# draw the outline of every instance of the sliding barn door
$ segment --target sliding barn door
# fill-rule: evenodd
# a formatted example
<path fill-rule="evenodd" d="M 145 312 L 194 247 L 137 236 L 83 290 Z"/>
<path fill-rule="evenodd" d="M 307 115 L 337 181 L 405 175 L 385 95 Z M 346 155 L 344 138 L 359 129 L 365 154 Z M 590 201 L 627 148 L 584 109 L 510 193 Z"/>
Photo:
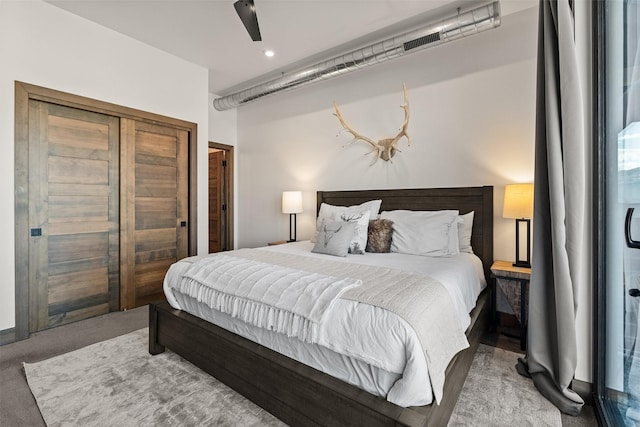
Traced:
<path fill-rule="evenodd" d="M 119 118 L 37 101 L 29 100 L 29 111 L 29 328 L 32 332 L 113 311 L 119 309 L 119 218 L 118 205 L 119 183 Z"/>
<path fill-rule="evenodd" d="M 122 165 L 121 184 L 121 279 L 123 292 L 121 296 L 121 308 L 131 308 L 164 298 L 162 287 L 164 277 L 170 265 L 188 254 L 188 132 L 182 129 L 127 119 L 121 119 L 121 161 Z"/>

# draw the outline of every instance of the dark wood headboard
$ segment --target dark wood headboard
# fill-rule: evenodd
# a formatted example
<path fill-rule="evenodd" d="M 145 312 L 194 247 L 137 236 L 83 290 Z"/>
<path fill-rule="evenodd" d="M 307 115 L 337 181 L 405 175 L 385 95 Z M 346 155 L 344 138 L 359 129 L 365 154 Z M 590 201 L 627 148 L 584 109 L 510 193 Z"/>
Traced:
<path fill-rule="evenodd" d="M 380 190 L 332 191 L 317 191 L 317 209 L 319 210 L 321 203 L 342 206 L 356 205 L 370 200 L 381 199 L 382 203 L 380 211 L 401 209 L 427 211 L 449 209 L 458 209 L 461 215 L 474 210 L 474 219 L 471 243 L 475 254 L 482 260 L 487 280 L 490 276 L 490 268 L 493 262 L 493 186 L 485 186 L 481 187 L 434 188 L 414 189 Z"/>

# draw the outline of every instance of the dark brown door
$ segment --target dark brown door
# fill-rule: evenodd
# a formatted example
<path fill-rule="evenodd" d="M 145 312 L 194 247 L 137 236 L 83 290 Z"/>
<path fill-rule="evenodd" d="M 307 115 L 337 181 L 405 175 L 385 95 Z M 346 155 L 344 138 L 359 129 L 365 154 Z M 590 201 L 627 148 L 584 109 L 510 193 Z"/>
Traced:
<path fill-rule="evenodd" d="M 224 195 L 225 191 L 224 178 L 224 169 L 223 165 L 225 152 L 222 150 L 209 151 L 209 253 L 219 252 L 223 250 L 223 231 L 225 226 L 223 212 Z"/>
<path fill-rule="evenodd" d="M 30 332 L 32 332 L 113 311 L 119 309 L 119 221 L 118 202 L 119 180 L 119 118 L 37 101 L 29 100 L 29 107 L 29 311 Z"/>
<path fill-rule="evenodd" d="M 122 165 L 121 186 L 121 280 L 122 284 L 121 307 L 131 308 L 164 298 L 162 287 L 165 274 L 171 264 L 188 255 L 188 131 L 173 127 L 146 123 L 128 119 L 121 119 L 121 161 Z"/>

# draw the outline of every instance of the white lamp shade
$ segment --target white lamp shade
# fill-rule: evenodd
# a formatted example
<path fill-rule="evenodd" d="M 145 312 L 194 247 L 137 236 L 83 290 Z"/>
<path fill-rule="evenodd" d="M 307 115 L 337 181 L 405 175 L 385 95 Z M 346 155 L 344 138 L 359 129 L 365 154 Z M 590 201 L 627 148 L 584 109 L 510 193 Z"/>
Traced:
<path fill-rule="evenodd" d="M 531 219 L 533 215 L 534 184 L 516 184 L 506 185 L 505 190 L 503 214 L 504 218 L 527 219 Z"/>
<path fill-rule="evenodd" d="M 282 213 L 289 214 L 295 213 L 295 214 L 303 212 L 302 203 L 302 191 L 284 191 L 282 195 Z"/>

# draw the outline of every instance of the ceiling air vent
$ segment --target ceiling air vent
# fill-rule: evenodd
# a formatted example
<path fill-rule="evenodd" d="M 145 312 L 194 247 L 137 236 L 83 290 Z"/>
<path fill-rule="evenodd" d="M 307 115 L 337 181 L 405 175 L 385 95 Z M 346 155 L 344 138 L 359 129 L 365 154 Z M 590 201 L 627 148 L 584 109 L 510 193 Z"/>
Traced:
<path fill-rule="evenodd" d="M 420 37 L 416 39 L 403 43 L 404 50 L 407 51 L 420 47 L 424 45 L 429 44 L 440 41 L 440 33 L 436 32 L 425 36 Z"/>
<path fill-rule="evenodd" d="M 283 91 L 324 80 L 368 66 L 386 61 L 433 46 L 481 32 L 496 27 L 500 26 L 500 13 L 499 2 L 495 2 L 463 12 L 458 11 L 454 16 L 438 22 L 425 25 L 379 42 L 366 46 L 336 57 L 302 68 L 269 81 L 213 100 L 213 107 L 219 111 L 235 108 L 246 103 Z"/>

